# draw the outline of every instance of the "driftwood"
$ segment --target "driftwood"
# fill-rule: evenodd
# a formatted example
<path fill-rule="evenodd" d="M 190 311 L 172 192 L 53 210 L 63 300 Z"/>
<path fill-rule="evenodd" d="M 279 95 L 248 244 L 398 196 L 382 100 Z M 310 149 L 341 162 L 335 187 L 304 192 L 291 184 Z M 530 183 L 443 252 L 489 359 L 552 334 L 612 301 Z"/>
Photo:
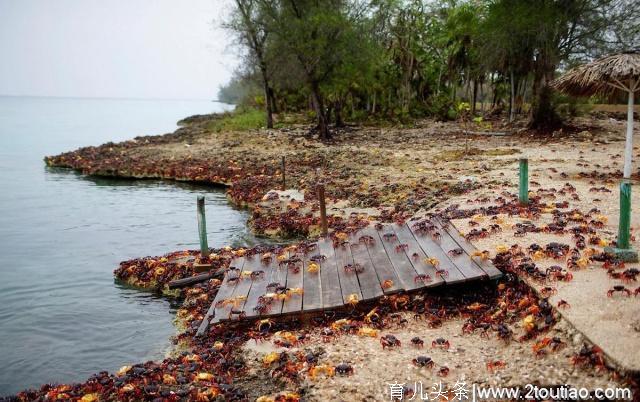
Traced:
<path fill-rule="evenodd" d="M 169 289 L 176 289 L 185 287 L 208 280 L 218 275 L 220 272 L 211 271 L 202 274 L 185 278 L 172 281 L 168 283 Z"/>
<path fill-rule="evenodd" d="M 506 132 L 495 132 L 475 131 L 466 131 L 465 129 L 464 134 L 466 135 L 495 136 L 506 136 L 511 134 L 512 133 Z"/>

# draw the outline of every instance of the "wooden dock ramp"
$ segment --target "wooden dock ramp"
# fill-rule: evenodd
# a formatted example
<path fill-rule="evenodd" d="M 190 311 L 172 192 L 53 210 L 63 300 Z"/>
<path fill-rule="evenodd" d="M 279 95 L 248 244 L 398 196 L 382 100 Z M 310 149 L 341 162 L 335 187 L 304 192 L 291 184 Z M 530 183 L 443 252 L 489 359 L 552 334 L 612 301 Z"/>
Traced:
<path fill-rule="evenodd" d="M 409 220 L 406 224 L 388 224 L 376 227 L 370 226 L 360 230 L 335 244 L 330 239 L 322 238 L 305 251 L 291 247 L 282 255 L 269 257 L 259 255 L 235 258 L 230 265 L 231 269 L 226 272 L 218 293 L 197 331 L 198 336 L 204 334 L 210 324 L 231 320 L 267 318 L 340 308 L 353 302 L 369 301 L 391 294 L 485 279 L 498 279 L 502 273 L 489 261 L 473 254 L 478 251 L 451 225 L 444 224 L 436 219 Z"/>

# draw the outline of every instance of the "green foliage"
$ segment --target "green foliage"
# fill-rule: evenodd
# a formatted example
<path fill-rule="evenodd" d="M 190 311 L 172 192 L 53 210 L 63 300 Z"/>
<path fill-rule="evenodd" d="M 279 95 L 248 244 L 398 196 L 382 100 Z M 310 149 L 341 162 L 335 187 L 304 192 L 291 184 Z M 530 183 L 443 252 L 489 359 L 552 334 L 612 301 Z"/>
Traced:
<path fill-rule="evenodd" d="M 265 117 L 264 112 L 253 108 L 242 108 L 230 113 L 226 113 L 219 119 L 212 121 L 207 128 L 211 131 L 216 132 L 239 131 L 246 131 L 254 129 L 258 129 L 265 126 Z"/>
<path fill-rule="evenodd" d="M 250 103 L 251 98 L 260 90 L 253 80 L 248 80 L 243 77 L 235 75 L 229 83 L 219 88 L 217 95 L 217 100 L 221 102 L 238 105 L 244 103 Z"/>
<path fill-rule="evenodd" d="M 433 97 L 429 100 L 427 110 L 427 114 L 435 119 L 440 121 L 444 121 L 455 120 L 457 117 L 457 111 L 454 103 L 449 96 L 442 94 Z"/>
<path fill-rule="evenodd" d="M 239 34 L 239 42 L 246 51 L 242 80 L 252 83 L 240 102 L 255 107 L 273 106 L 281 111 L 301 113 L 316 119 L 319 128 L 337 115 L 352 121 L 371 121 L 386 120 L 405 123 L 417 117 L 429 116 L 441 120 L 459 119 L 471 125 L 477 101 L 492 104 L 492 113 L 499 113 L 508 105 L 514 105 L 513 110 L 522 112 L 522 104 L 532 105 L 533 127 L 546 128 L 559 124 L 560 119 L 580 112 L 571 102 L 560 102 L 560 113 L 556 113 L 557 102 L 547 88 L 557 69 L 573 64 L 577 58 L 586 58 L 630 44 L 640 35 L 637 24 L 640 13 L 640 2 L 628 0 L 332 0 L 234 0 L 237 9 L 229 26 Z M 457 109 L 461 101 L 469 107 Z M 484 126 L 483 121 L 475 121 L 476 126 Z M 272 92 L 276 101 L 269 102 Z"/>
<path fill-rule="evenodd" d="M 561 116 L 562 119 L 567 119 L 578 116 L 584 115 L 592 110 L 592 104 L 580 102 L 578 98 L 572 96 L 557 94 L 554 98 L 554 102 L 556 106 L 557 113 Z"/>

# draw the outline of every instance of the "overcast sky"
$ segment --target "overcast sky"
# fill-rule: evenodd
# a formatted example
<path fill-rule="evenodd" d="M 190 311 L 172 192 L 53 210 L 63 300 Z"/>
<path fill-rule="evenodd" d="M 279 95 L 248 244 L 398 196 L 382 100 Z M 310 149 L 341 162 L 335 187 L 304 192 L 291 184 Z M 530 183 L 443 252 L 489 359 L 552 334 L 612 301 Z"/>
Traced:
<path fill-rule="evenodd" d="M 227 0 L 0 0 L 0 95 L 16 95 L 193 99 L 211 99 L 215 97 L 218 87 L 229 79 L 236 62 L 233 50 L 229 48 L 229 38 L 219 26 L 224 14 L 230 9 Z"/>

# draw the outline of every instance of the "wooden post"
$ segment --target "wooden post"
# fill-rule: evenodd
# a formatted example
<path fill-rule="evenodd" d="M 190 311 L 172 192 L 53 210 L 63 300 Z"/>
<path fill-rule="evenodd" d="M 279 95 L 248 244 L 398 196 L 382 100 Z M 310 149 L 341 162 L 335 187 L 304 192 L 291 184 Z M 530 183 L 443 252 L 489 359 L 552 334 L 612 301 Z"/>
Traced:
<path fill-rule="evenodd" d="M 630 228 L 631 206 L 631 184 L 628 182 L 622 182 L 620 186 L 620 205 L 619 228 L 617 241 L 616 245 L 618 249 L 630 249 Z"/>
<path fill-rule="evenodd" d="M 318 184 L 317 189 L 317 195 L 319 200 L 320 206 L 320 212 L 321 224 L 322 236 L 326 237 L 328 232 L 328 228 L 326 212 L 325 193 L 324 184 Z"/>
<path fill-rule="evenodd" d="M 634 122 L 633 118 L 634 112 L 633 113 L 634 103 L 634 90 L 635 84 L 633 78 L 631 78 L 629 86 L 628 97 L 627 122 L 626 141 L 625 146 L 624 159 L 623 178 L 628 179 L 631 175 L 632 154 L 633 148 L 633 128 Z"/>
<path fill-rule="evenodd" d="M 519 161 L 519 201 L 521 205 L 528 205 L 529 201 L 528 196 L 528 159 L 522 157 Z"/>
<path fill-rule="evenodd" d="M 282 156 L 282 186 L 281 190 L 284 191 L 286 190 L 286 171 L 285 156 Z"/>
<path fill-rule="evenodd" d="M 207 239 L 206 223 L 205 210 L 205 200 L 204 196 L 197 196 L 197 216 L 199 236 L 200 243 L 201 255 L 204 259 L 209 256 L 209 251 Z"/>

